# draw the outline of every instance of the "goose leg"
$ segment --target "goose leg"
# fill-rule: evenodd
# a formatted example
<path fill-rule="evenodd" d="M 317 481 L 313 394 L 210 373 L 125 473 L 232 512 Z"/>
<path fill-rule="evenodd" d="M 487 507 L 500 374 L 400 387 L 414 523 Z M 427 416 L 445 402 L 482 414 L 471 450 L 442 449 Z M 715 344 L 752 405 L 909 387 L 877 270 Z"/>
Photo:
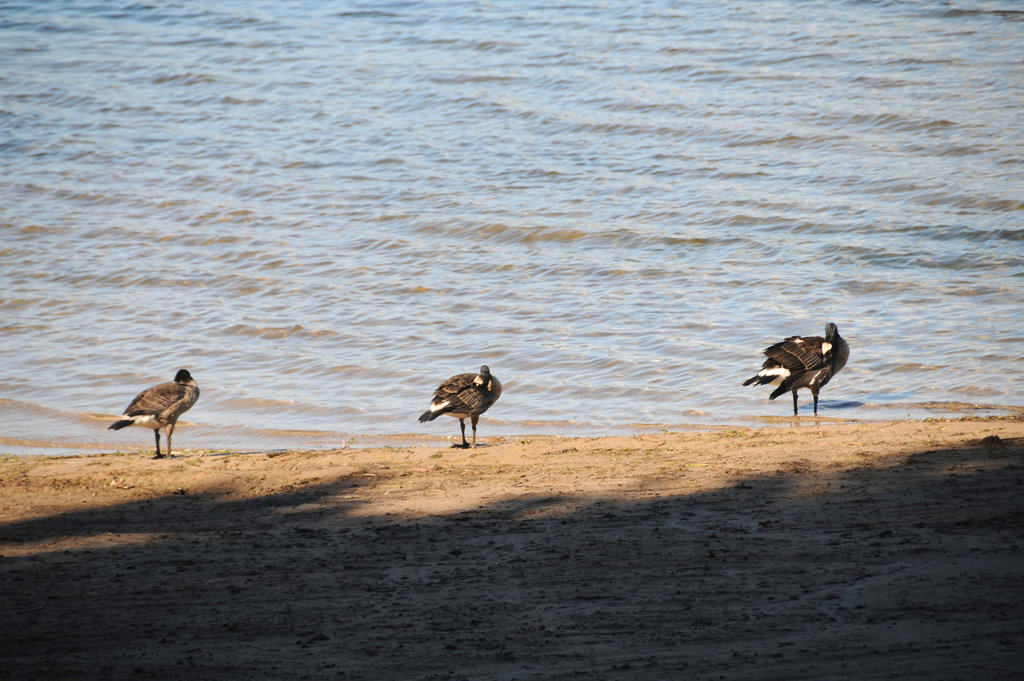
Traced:
<path fill-rule="evenodd" d="M 471 417 L 472 429 L 472 447 L 476 447 L 476 440 L 477 426 L 479 419 L 479 415 L 474 415 Z"/>
<path fill-rule="evenodd" d="M 153 458 L 158 459 L 163 457 L 160 450 L 160 431 L 157 427 L 154 431 L 156 447 L 156 452 Z"/>
<path fill-rule="evenodd" d="M 792 390 L 793 400 L 794 416 L 798 415 L 798 405 L 797 407 L 798 399 L 798 395 L 797 390 Z"/>
<path fill-rule="evenodd" d="M 173 422 L 167 425 L 165 431 L 166 429 L 167 451 L 167 455 L 170 456 L 172 455 L 171 444 L 171 437 L 175 427 L 175 423 Z"/>
<path fill-rule="evenodd" d="M 459 419 L 462 438 L 462 444 L 453 444 L 451 448 L 468 448 L 470 444 L 466 441 L 465 434 L 465 420 L 461 418 Z"/>

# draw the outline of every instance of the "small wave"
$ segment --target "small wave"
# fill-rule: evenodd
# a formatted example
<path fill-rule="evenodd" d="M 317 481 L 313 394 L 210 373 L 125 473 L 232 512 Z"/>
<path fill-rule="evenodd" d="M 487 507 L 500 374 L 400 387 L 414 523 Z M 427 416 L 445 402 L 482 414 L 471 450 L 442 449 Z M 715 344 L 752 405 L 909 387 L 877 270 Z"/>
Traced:
<path fill-rule="evenodd" d="M 366 18 L 373 19 L 397 19 L 405 16 L 398 13 L 382 10 L 349 10 L 336 13 L 334 16 L 344 19 L 362 19 Z"/>
<path fill-rule="evenodd" d="M 263 327 L 239 323 L 220 329 L 218 333 L 225 336 L 240 336 L 255 337 L 271 339 L 283 339 L 288 338 L 294 335 L 310 333 L 301 325 L 297 324 L 285 327 Z"/>
<path fill-rule="evenodd" d="M 991 211 L 1008 212 L 1024 210 L 1024 199 L 1008 198 L 1001 198 L 989 196 L 980 196 L 957 192 L 928 192 L 921 195 L 918 200 L 922 205 L 937 206 L 947 205 L 962 209 L 981 211 Z"/>
<path fill-rule="evenodd" d="M 444 85 L 479 84 L 483 83 L 490 84 L 509 85 L 522 81 L 523 78 L 501 74 L 480 74 L 470 73 L 453 76 L 430 76 L 429 81 L 433 83 Z"/>
<path fill-rule="evenodd" d="M 829 113 L 821 116 L 821 120 L 828 125 L 840 128 L 846 128 L 850 127 L 868 130 L 887 130 L 897 132 L 932 131 L 952 129 L 962 127 L 959 123 L 945 119 L 925 118 L 913 118 L 894 113 L 856 114 L 845 114 Z"/>
<path fill-rule="evenodd" d="M 1024 21 L 1024 10 L 1000 9 L 977 9 L 954 8 L 945 10 L 936 10 L 935 14 L 940 18 L 949 19 L 984 17 L 990 16 L 1013 21 Z"/>
<path fill-rule="evenodd" d="M 958 401 L 926 401 L 928 402 L 915 403 L 907 405 L 933 411 L 964 412 L 974 412 L 983 411 L 998 412 L 1014 414 L 1024 414 L 1024 406 L 1000 405 L 994 404 L 974 403 Z"/>
<path fill-rule="evenodd" d="M 219 79 L 212 74 L 196 73 L 182 73 L 178 74 L 162 74 L 150 77 L 150 82 L 155 85 L 178 84 L 188 86 L 209 83 L 216 83 Z"/>
<path fill-rule="evenodd" d="M 798 148 L 819 148 L 823 147 L 832 148 L 835 143 L 835 138 L 831 136 L 812 136 L 800 135 L 790 134 L 765 136 L 753 135 L 742 135 L 736 136 L 724 142 L 723 147 L 743 147 L 774 146 Z"/>
<path fill-rule="evenodd" d="M 942 371 L 945 367 L 938 365 L 929 365 L 913 362 L 907 362 L 894 365 L 883 365 L 874 369 L 871 373 L 875 374 L 898 373 L 905 373 L 918 374 L 923 372 Z"/>

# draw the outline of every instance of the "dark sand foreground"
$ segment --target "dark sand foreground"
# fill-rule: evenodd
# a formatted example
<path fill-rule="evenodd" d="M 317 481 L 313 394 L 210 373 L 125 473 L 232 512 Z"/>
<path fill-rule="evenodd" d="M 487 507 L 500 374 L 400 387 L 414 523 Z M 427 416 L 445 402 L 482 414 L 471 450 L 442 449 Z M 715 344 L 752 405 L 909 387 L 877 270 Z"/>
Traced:
<path fill-rule="evenodd" d="M 538 438 L 497 442 L 472 451 L 425 448 L 231 455 L 180 455 L 159 462 L 138 454 L 0 460 L 0 679 L 809 679 L 1020 679 L 1024 665 L 1024 422 L 1020 418 L 820 426 L 805 420 L 796 427 L 591 439 Z"/>

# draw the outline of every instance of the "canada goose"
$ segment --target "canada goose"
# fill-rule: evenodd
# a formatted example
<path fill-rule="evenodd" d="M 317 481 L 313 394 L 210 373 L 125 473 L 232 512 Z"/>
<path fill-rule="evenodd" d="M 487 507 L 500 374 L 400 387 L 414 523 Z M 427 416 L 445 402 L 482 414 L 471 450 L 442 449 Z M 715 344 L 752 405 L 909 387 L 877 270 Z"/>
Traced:
<path fill-rule="evenodd" d="M 121 419 L 110 425 L 108 429 L 115 430 L 134 425 L 148 427 L 154 430 L 156 445 L 155 459 L 163 458 L 160 448 L 160 427 L 165 428 L 167 440 L 167 455 L 171 454 L 171 437 L 178 418 L 195 404 L 200 394 L 198 385 L 187 370 L 181 369 L 176 374 L 173 381 L 162 383 L 151 387 L 139 393 L 125 409 Z"/>
<path fill-rule="evenodd" d="M 813 394 L 815 416 L 817 412 L 819 391 L 845 366 L 849 356 L 849 345 L 839 334 L 837 326 L 829 321 L 825 328 L 825 337 L 812 336 L 808 337 L 792 336 L 765 349 L 763 353 L 767 357 L 758 373 L 744 382 L 744 386 L 756 383 L 758 385 L 772 384 L 777 386 L 768 399 L 773 400 L 788 391 L 792 391 L 794 415 L 798 414 L 798 388 L 809 388 Z"/>
<path fill-rule="evenodd" d="M 488 366 L 483 365 L 479 374 L 467 373 L 453 376 L 442 383 L 436 390 L 430 408 L 419 417 L 419 422 L 432 421 L 443 413 L 459 419 L 462 436 L 462 443 L 451 446 L 464 448 L 475 447 L 478 417 L 494 404 L 501 395 L 502 387 L 498 379 L 491 374 Z M 467 442 L 465 436 L 465 420 L 468 416 L 471 420 L 473 435 L 472 445 Z"/>

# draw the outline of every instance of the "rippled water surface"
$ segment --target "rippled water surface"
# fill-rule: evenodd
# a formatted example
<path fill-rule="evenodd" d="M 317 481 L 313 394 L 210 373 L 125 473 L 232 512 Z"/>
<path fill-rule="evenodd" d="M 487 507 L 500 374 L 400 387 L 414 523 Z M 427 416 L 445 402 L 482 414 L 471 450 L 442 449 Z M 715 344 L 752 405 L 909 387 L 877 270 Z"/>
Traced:
<path fill-rule="evenodd" d="M 722 3 L 242 2 L 125 4 L 41 1 L 0 4 L 0 452 L 83 451 L 150 446 L 153 436 L 139 428 L 110 434 L 103 427 L 139 390 L 189 367 L 203 392 L 174 443 L 181 447 L 268 448 L 377 441 L 418 441 L 457 433 L 455 421 L 415 422 L 440 379 L 487 364 L 506 386 L 502 399 L 481 421 L 481 436 L 539 433 L 579 435 L 749 422 L 790 413 L 790 402 L 739 384 L 760 366 L 760 349 L 788 334 L 820 334 L 831 319 L 852 345 L 850 364 L 822 393 L 821 416 L 859 419 L 1002 412 L 1024 404 L 1024 100 L 1024 13 L 1012 2 L 752 2 Z"/>

